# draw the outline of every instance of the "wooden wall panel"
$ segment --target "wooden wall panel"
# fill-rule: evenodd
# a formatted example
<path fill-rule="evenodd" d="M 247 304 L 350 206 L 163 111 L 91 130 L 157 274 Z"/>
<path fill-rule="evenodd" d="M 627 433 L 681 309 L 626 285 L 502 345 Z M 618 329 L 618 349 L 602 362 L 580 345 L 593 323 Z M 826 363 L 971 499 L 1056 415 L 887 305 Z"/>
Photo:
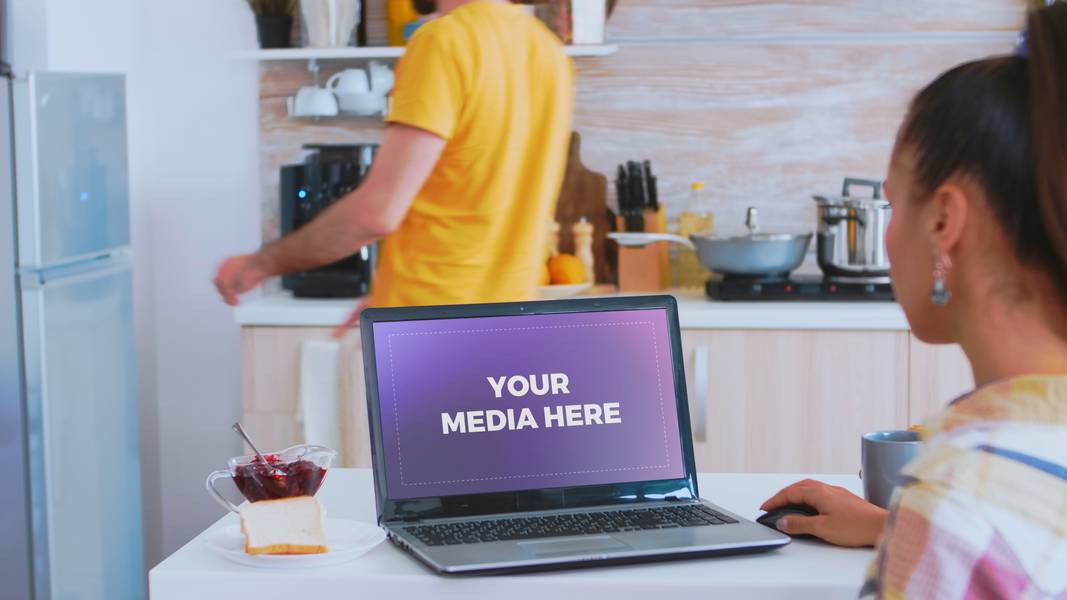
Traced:
<path fill-rule="evenodd" d="M 1010 50 L 1024 15 L 1024 0 L 950 0 L 942 2 L 869 0 L 621 0 L 609 27 L 609 37 L 621 42 L 618 54 L 601 59 L 577 58 L 578 88 L 575 127 L 583 136 L 583 159 L 591 169 L 610 174 L 617 162 L 646 157 L 655 163 L 669 218 L 676 215 L 692 181 L 702 180 L 717 206 L 717 229 L 723 233 L 740 232 L 746 206 L 762 208 L 764 228 L 803 232 L 815 226 L 811 193 L 836 192 L 844 175 L 882 177 L 894 134 L 911 95 L 940 72 L 960 62 Z M 278 237 L 278 166 L 301 160 L 303 143 L 379 141 L 382 125 L 374 119 L 292 119 L 285 115 L 284 98 L 312 81 L 304 62 L 263 63 L 260 99 L 263 239 Z M 369 26 L 376 41 L 384 34 L 384 0 L 369 0 Z M 321 61 L 320 83 L 339 69 L 365 62 Z"/>
<path fill-rule="evenodd" d="M 366 4 L 367 22 L 367 35 L 368 45 L 388 45 L 387 34 L 386 0 L 363 0 Z"/>
<path fill-rule="evenodd" d="M 619 161 L 648 157 L 658 169 L 661 192 L 670 217 L 676 214 L 692 180 L 706 181 L 706 193 L 717 203 L 716 221 L 719 232 L 741 233 L 746 206 L 759 206 L 765 229 L 809 232 L 815 225 L 812 193 L 837 193 L 845 175 L 883 177 L 894 135 L 912 94 L 941 71 L 960 62 L 1010 49 L 1010 36 L 998 41 L 947 43 L 934 41 L 916 46 L 893 43 L 710 43 L 623 45 L 616 55 L 598 60 L 578 61 L 578 90 L 575 123 L 583 138 L 583 158 L 590 169 L 610 173 Z"/>
<path fill-rule="evenodd" d="M 620 0 L 608 27 L 608 35 L 617 40 L 660 38 L 704 38 L 724 36 L 776 36 L 806 34 L 825 34 L 829 32 L 864 33 L 868 32 L 889 33 L 1018 30 L 1022 26 L 1025 0 L 942 0 L 938 1 L 844 0 Z"/>

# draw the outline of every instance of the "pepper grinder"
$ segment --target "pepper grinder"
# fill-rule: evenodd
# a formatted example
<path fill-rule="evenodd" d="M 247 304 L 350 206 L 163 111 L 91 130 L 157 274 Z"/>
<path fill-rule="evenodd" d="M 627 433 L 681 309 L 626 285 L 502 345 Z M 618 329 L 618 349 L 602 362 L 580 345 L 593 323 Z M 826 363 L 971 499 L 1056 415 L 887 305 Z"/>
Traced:
<path fill-rule="evenodd" d="M 545 261 L 559 254 L 559 239 L 560 225 L 557 221 L 552 221 L 549 226 L 549 235 L 547 236 L 544 260 Z"/>
<path fill-rule="evenodd" d="M 575 247 L 575 255 L 580 260 L 584 267 L 586 281 L 591 283 L 595 281 L 595 261 L 592 248 L 593 246 L 593 239 L 594 227 L 585 217 L 581 217 L 578 222 L 572 226 L 572 231 Z"/>

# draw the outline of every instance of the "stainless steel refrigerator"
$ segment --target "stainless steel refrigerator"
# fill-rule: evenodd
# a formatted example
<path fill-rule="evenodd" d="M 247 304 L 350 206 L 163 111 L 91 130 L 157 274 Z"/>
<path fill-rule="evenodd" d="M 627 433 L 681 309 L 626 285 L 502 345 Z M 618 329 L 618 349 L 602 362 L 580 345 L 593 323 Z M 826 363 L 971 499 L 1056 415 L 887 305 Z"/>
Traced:
<path fill-rule="evenodd" d="M 126 136 L 125 83 L 122 75 L 34 73 L 24 78 L 0 78 L 0 540 L 0 597 L 39 600 L 140 598 L 144 596 L 138 428 L 132 300 Z"/>

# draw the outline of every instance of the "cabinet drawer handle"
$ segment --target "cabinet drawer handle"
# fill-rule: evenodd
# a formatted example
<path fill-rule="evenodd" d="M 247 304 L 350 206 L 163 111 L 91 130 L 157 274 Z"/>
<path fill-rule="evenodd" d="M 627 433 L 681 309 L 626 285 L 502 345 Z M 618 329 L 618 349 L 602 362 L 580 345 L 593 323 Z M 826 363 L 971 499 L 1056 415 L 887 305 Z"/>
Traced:
<path fill-rule="evenodd" d="M 695 397 L 692 403 L 693 409 L 692 422 L 693 426 L 694 440 L 698 442 L 705 442 L 707 438 L 707 410 L 709 387 L 709 349 L 707 345 L 696 345 L 694 349 L 694 391 Z"/>

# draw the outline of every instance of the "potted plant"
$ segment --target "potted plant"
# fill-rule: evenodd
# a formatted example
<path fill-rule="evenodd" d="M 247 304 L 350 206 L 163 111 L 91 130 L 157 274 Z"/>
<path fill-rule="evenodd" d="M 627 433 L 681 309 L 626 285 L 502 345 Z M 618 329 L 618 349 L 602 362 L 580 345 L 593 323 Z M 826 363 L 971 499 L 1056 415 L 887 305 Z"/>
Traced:
<path fill-rule="evenodd" d="M 291 47 L 291 35 L 293 19 L 297 4 L 297 0 L 246 0 L 255 16 L 259 43 L 262 48 L 284 48 Z"/>

